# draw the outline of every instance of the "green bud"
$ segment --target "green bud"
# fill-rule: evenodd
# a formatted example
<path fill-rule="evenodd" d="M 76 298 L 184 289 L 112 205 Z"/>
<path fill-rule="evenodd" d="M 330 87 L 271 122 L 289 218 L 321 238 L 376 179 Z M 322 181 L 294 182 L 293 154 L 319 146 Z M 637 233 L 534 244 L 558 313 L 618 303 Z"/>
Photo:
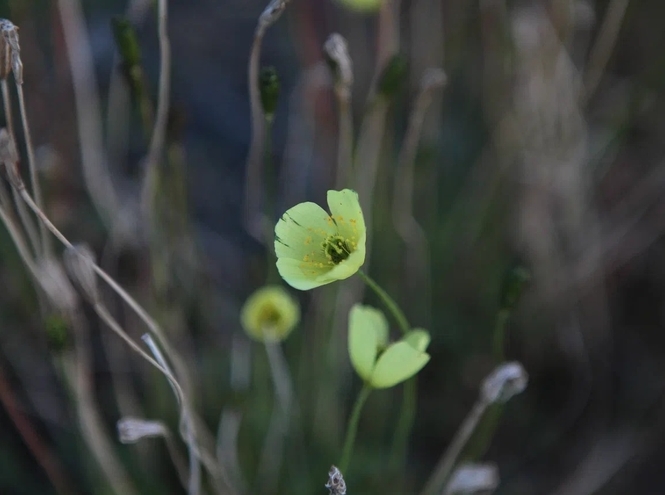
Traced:
<path fill-rule="evenodd" d="M 116 45 L 125 66 L 127 70 L 131 70 L 131 68 L 140 65 L 141 60 L 140 49 L 137 39 L 136 33 L 132 25 L 126 18 L 120 17 L 114 17 L 111 22 L 114 37 Z"/>
<path fill-rule="evenodd" d="M 500 298 L 500 303 L 501 309 L 511 311 L 516 307 L 525 285 L 531 280 L 531 273 L 523 266 L 519 265 L 510 269 L 504 278 Z"/>
<path fill-rule="evenodd" d="M 278 75 L 274 67 L 266 67 L 261 70 L 259 77 L 259 85 L 261 101 L 264 114 L 266 117 L 270 118 L 274 115 L 278 101 L 280 89 L 280 84 Z"/>
<path fill-rule="evenodd" d="M 69 327 L 65 318 L 58 314 L 51 314 L 46 317 L 45 322 L 45 330 L 48 348 L 56 353 L 60 353 L 69 347 L 70 343 Z"/>
<path fill-rule="evenodd" d="M 388 98 L 393 97 L 401 88 L 407 76 L 407 58 L 401 54 L 395 54 L 387 63 L 383 69 L 378 81 L 378 93 Z"/>

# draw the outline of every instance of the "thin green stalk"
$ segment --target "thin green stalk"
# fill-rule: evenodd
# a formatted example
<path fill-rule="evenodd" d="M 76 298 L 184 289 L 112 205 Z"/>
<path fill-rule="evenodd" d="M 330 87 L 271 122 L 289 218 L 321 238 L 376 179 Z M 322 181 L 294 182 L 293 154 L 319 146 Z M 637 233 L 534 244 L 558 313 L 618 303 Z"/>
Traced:
<path fill-rule="evenodd" d="M 493 355 L 498 364 L 505 360 L 505 351 L 506 325 L 510 315 L 510 310 L 503 308 L 497 313 L 493 337 Z"/>
<path fill-rule="evenodd" d="M 403 462 L 406 456 L 408 440 L 412 430 L 415 419 L 417 394 L 417 375 L 404 382 L 402 402 L 399 418 L 394 435 L 390 461 L 391 467 L 397 469 Z"/>
<path fill-rule="evenodd" d="M 368 397 L 372 390 L 372 387 L 365 383 L 358 396 L 354 405 L 351 417 L 350 417 L 345 438 L 341 459 L 339 464 L 339 468 L 342 473 L 346 472 L 349 464 L 355 441 L 360 415 L 363 407 Z"/>
<path fill-rule="evenodd" d="M 393 444 L 391 458 L 391 462 L 395 465 L 400 462 L 404 457 L 409 437 L 413 428 L 415 417 L 415 412 L 417 397 L 417 383 L 415 375 L 404 383 L 402 403 L 400 415 L 393 439 Z M 408 333 L 411 327 L 406 317 L 403 312 L 391 296 L 363 271 L 359 269 L 358 274 L 363 280 L 379 297 L 391 313 L 397 322 L 403 334 Z"/>
<path fill-rule="evenodd" d="M 363 280 L 379 297 L 396 320 L 400 329 L 404 334 L 408 333 L 411 328 L 406 317 L 397 304 L 388 293 L 384 290 L 371 278 L 367 274 L 361 270 L 357 272 Z"/>

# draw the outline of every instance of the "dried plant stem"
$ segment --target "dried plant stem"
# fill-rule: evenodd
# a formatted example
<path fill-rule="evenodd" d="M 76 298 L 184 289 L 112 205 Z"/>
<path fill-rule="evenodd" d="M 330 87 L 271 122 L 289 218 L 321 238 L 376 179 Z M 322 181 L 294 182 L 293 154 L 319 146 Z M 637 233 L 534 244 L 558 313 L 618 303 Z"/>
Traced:
<path fill-rule="evenodd" d="M 413 215 L 413 202 L 415 167 L 416 157 L 424 120 L 432 101 L 433 93 L 445 85 L 445 75 L 441 69 L 429 69 L 424 74 L 419 92 L 410 116 L 405 138 L 399 153 L 397 171 L 393 191 L 393 221 L 396 230 L 406 247 L 406 265 L 405 270 L 406 282 L 408 290 L 418 290 L 427 305 L 425 313 L 425 320 L 429 322 L 430 312 L 429 302 L 431 291 L 429 245 L 424 231 Z"/>
<path fill-rule="evenodd" d="M 411 112 L 405 138 L 398 157 L 398 172 L 396 176 L 394 188 L 393 215 L 396 227 L 400 228 L 406 221 L 406 217 L 413 217 L 413 195 L 416 157 L 425 117 L 432 101 L 434 92 L 442 88 L 446 82 L 445 75 L 441 69 L 430 69 L 424 74 L 420 89 Z"/>
<path fill-rule="evenodd" d="M 187 444 L 189 452 L 189 477 L 187 487 L 187 491 L 188 495 L 198 495 L 201 490 L 201 478 L 199 448 L 197 443 L 195 430 L 193 424 L 190 404 L 175 381 L 169 380 L 180 407 L 180 424 L 181 434 Z M 160 350 L 150 335 L 146 334 L 142 338 L 150 348 L 158 362 L 165 368 L 170 369 Z"/>
<path fill-rule="evenodd" d="M 102 321 L 137 353 L 144 359 L 166 376 L 176 389 L 179 400 L 182 400 L 183 392 L 180 385 L 170 371 L 165 368 L 159 363 L 152 358 L 149 354 L 142 349 L 132 340 L 108 311 L 104 305 L 97 301 L 93 306 L 96 313 Z"/>
<path fill-rule="evenodd" d="M 229 467 L 234 486 L 238 487 L 239 491 L 245 492 L 247 484 L 243 477 L 238 456 L 238 435 L 243 416 L 242 410 L 237 406 L 228 405 L 224 407 L 221 413 L 217 431 L 216 450 L 218 462 Z M 233 333 L 229 358 L 230 362 L 230 385 L 234 394 L 243 395 L 247 393 L 251 380 L 252 356 L 252 348 L 246 337 Z"/>
<path fill-rule="evenodd" d="M 260 484 L 259 493 L 275 493 L 277 489 L 278 478 L 282 463 L 284 442 L 288 429 L 293 399 L 293 386 L 287 363 L 280 344 L 266 342 L 265 348 L 268 359 L 270 370 L 278 406 L 274 408 L 271 418 L 258 469 L 258 477 Z"/>
<path fill-rule="evenodd" d="M 347 41 L 340 35 L 336 33 L 330 36 L 324 45 L 324 50 L 329 58 L 334 64 L 333 76 L 334 80 L 334 92 L 337 99 L 339 116 L 339 129 L 337 162 L 336 185 L 340 189 L 346 186 L 351 178 L 353 155 L 353 126 L 351 102 L 351 93 L 353 81 L 353 72 L 351 59 L 349 55 Z"/>
<path fill-rule="evenodd" d="M 145 172 L 142 192 L 141 203 L 148 220 L 148 224 L 152 226 L 155 219 L 153 218 L 154 196 L 156 192 L 159 173 L 159 163 L 164 153 L 169 110 L 171 66 L 171 51 L 168 33 L 168 12 L 166 0 L 158 0 L 158 32 L 160 52 L 160 65 L 157 110 L 148 155 L 145 161 Z"/>
<path fill-rule="evenodd" d="M 16 85 L 19 105 L 19 109 L 23 130 L 31 182 L 31 189 L 36 203 L 41 210 L 44 210 L 44 203 L 39 179 L 37 169 L 29 122 L 25 105 L 25 100 L 22 83 L 17 82 Z M 41 252 L 43 256 L 50 256 L 52 251 L 51 240 L 44 225 L 40 223 L 39 225 L 41 244 Z"/>
<path fill-rule="evenodd" d="M 259 78 L 259 71 L 262 41 L 267 30 L 281 15 L 289 0 L 272 0 L 260 15 L 254 35 L 248 67 L 248 82 L 252 128 L 252 134 L 246 167 L 244 219 L 247 231 L 257 239 L 263 240 L 264 232 L 263 224 L 265 223 L 261 210 L 261 195 L 263 187 L 262 169 L 261 164 L 264 154 L 266 129 L 260 97 Z"/>
<path fill-rule="evenodd" d="M 348 185 L 352 174 L 353 156 L 353 124 L 351 100 L 350 94 L 344 95 L 339 91 L 335 91 L 337 96 L 339 116 L 339 136 L 337 165 L 336 186 L 340 189 Z"/>
<path fill-rule="evenodd" d="M 90 264 L 92 269 L 98 275 L 122 298 L 147 326 L 151 333 L 155 335 L 160 343 L 165 349 L 169 358 L 173 361 L 177 373 L 182 379 L 186 374 L 185 367 L 181 359 L 170 345 L 163 331 L 159 325 L 135 299 L 131 296 L 111 277 L 100 267 L 95 263 L 87 260 Z M 37 206 L 24 187 L 20 187 L 20 193 L 23 199 L 54 236 L 64 245 L 69 248 L 76 250 L 75 246 L 59 231 L 42 211 Z M 184 389 L 188 389 L 185 385 Z"/>
<path fill-rule="evenodd" d="M 102 416 L 96 404 L 93 391 L 88 329 L 84 321 L 76 314 L 71 314 L 69 320 L 74 328 L 73 332 L 75 336 L 75 350 L 70 354 L 65 354 L 62 358 L 63 369 L 66 380 L 72 387 L 83 437 L 95 458 L 99 467 L 116 494 L 139 495 L 122 465 L 116 456 L 112 442 L 103 425 Z"/>
<path fill-rule="evenodd" d="M 589 100 L 597 88 L 610 57 L 615 44 L 628 6 L 629 0 L 611 0 L 607 8 L 605 16 L 598 35 L 590 53 L 584 78 L 583 94 L 581 99 L 583 104 Z"/>
<path fill-rule="evenodd" d="M 167 430 L 164 438 L 167 450 L 178 475 L 178 477 L 183 487 L 187 487 L 187 469 L 183 457 L 178 449 L 174 439 L 170 431 Z"/>
<path fill-rule="evenodd" d="M 32 249 L 35 256 L 39 257 L 41 244 L 39 238 L 38 232 L 28 212 L 19 197 L 17 192 L 12 189 L 12 194 L 21 223 L 28 237 Z M 0 83 L 7 124 L 7 129 L 12 141 L 15 146 L 16 140 L 13 121 L 13 117 L 11 99 L 9 92 L 9 87 L 6 79 L 1 79 Z"/>
<path fill-rule="evenodd" d="M 0 217 L 11 237 L 13 242 L 16 247 L 20 257 L 34 279 L 38 282 L 37 269 L 34 260 L 20 230 L 17 226 L 10 213 L 6 210 L 6 206 L 0 207 Z"/>
<path fill-rule="evenodd" d="M 489 403 L 481 397 L 476 403 L 456 433 L 448 448 L 437 464 L 420 495 L 435 495 L 441 492 L 445 484 L 452 472 L 458 458 L 462 450 L 472 435 L 489 405 Z"/>
<path fill-rule="evenodd" d="M 103 147 L 100 102 L 93 65 L 93 58 L 80 4 L 80 0 L 58 0 L 57 3 L 63 28 L 63 32 L 71 70 L 75 101 L 84 180 L 89 191 L 91 200 L 107 225 L 112 228 L 117 227 L 114 223 L 120 204 L 107 166 Z"/>

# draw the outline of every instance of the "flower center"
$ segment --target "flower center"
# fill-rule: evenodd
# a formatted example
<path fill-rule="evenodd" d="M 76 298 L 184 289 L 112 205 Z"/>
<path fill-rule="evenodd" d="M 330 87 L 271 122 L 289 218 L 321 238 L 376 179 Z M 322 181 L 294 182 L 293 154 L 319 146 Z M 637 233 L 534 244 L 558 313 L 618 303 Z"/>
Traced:
<path fill-rule="evenodd" d="M 341 235 L 331 235 L 324 241 L 322 246 L 327 259 L 336 265 L 347 259 L 352 251 L 347 242 Z"/>
<path fill-rule="evenodd" d="M 264 305 L 260 310 L 259 316 L 259 320 L 263 327 L 273 327 L 277 326 L 280 322 L 282 318 L 282 314 L 275 306 L 271 305 Z"/>

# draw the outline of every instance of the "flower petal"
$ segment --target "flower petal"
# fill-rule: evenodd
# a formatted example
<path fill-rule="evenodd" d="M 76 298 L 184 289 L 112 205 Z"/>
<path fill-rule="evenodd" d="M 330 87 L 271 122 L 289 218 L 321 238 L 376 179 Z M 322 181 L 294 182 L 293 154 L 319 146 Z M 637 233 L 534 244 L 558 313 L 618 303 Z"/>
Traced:
<path fill-rule="evenodd" d="M 351 245 L 354 250 L 359 248 L 361 244 L 364 251 L 366 228 L 363 213 L 359 203 L 358 195 L 355 191 L 348 189 L 340 191 L 329 190 L 327 194 L 328 205 L 332 215 L 331 215 L 337 226 L 338 233 L 344 237 Z"/>
<path fill-rule="evenodd" d="M 337 280 L 334 278 L 328 280 L 327 274 L 330 268 L 321 268 L 317 263 L 308 263 L 290 258 L 279 258 L 276 263 L 280 276 L 292 287 L 299 290 L 309 290 Z"/>
<path fill-rule="evenodd" d="M 348 349 L 352 365 L 360 377 L 364 380 L 370 380 L 378 352 L 380 346 L 385 344 L 388 332 L 388 324 L 382 312 L 372 307 L 355 304 L 349 314 Z"/>
<path fill-rule="evenodd" d="M 328 236 L 336 233 L 336 228 L 330 216 L 317 204 L 310 202 L 305 202 L 294 206 L 285 212 L 275 226 L 275 251 L 278 258 L 286 257 L 303 261 L 309 261 L 322 263 L 326 262 L 325 254 L 321 248 L 322 243 Z"/>
<path fill-rule="evenodd" d="M 417 328 L 410 331 L 400 340 L 407 342 L 418 351 L 423 352 L 426 350 L 431 340 L 431 338 L 429 334 L 426 330 L 421 328 Z"/>
<path fill-rule="evenodd" d="M 379 358 L 373 372 L 369 383 L 375 388 L 386 388 L 391 387 L 415 375 L 429 361 L 430 357 L 427 353 L 420 352 L 409 343 L 404 341 L 400 341 L 389 346 L 386 350 Z"/>

